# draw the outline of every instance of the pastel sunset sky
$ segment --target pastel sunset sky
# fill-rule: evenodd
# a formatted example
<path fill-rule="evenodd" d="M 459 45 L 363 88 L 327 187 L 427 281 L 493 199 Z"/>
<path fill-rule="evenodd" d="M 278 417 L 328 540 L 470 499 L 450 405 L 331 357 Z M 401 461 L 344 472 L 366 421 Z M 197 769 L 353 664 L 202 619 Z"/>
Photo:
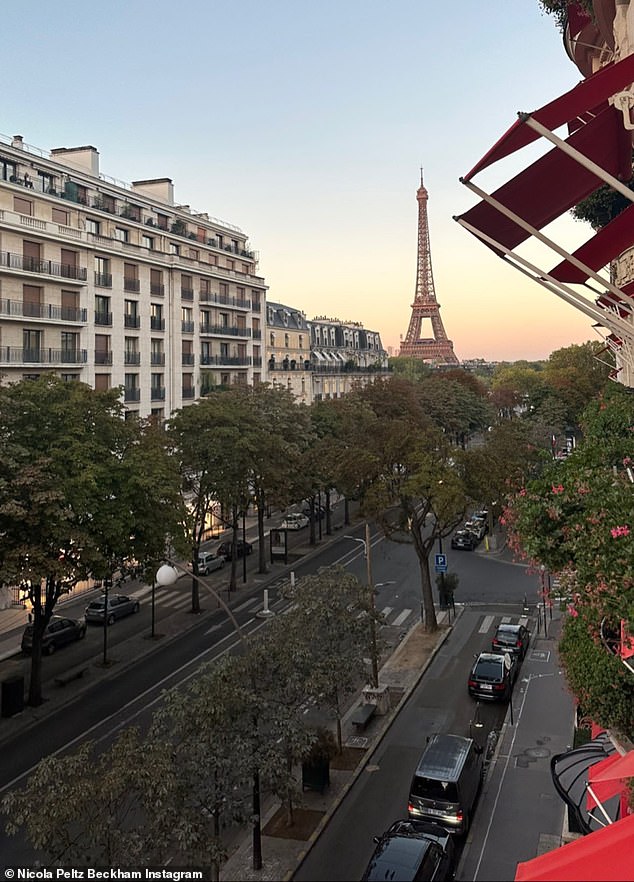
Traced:
<path fill-rule="evenodd" d="M 554 349 L 597 337 L 590 320 L 502 262 L 452 220 L 476 201 L 458 181 L 523 111 L 535 110 L 582 79 L 566 55 L 559 32 L 536 0 L 277 0 L 244 0 L 240 4 L 203 0 L 177 4 L 163 0 L 113 0 L 105 5 L 68 0 L 8 5 L 3 11 L 3 135 L 22 134 L 26 143 L 45 149 L 91 144 L 100 151 L 101 172 L 126 181 L 164 176 L 174 179 L 176 201 L 236 225 L 248 233 L 273 300 L 301 308 L 309 319 L 319 314 L 358 321 L 381 334 L 384 345 L 397 350 L 410 319 L 416 272 L 417 218 L 416 190 L 424 167 L 436 292 L 444 325 L 459 358 L 506 360 L 546 358 Z M 580 244 L 591 231 L 568 219 L 563 223 L 572 244 Z"/>

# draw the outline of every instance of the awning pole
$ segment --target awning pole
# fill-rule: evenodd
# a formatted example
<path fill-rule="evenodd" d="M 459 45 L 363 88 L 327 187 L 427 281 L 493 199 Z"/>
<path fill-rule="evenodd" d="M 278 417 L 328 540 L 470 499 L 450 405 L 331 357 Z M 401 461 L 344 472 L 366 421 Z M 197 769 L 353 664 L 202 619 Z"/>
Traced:
<path fill-rule="evenodd" d="M 603 815 L 606 820 L 607 824 L 612 824 L 613 822 L 604 808 L 602 804 L 594 792 L 592 788 L 589 783 L 586 786 L 587 791 L 595 802 L 597 807 Z M 595 819 L 599 822 L 600 823 L 599 819 Z"/>
<path fill-rule="evenodd" d="M 463 180 L 464 185 L 478 195 L 481 199 L 504 215 L 567 261 L 603 286 L 607 287 L 608 291 L 617 296 L 618 306 L 621 307 L 621 299 L 618 295 L 624 296 L 620 290 L 614 284 L 602 277 L 596 272 L 567 251 L 493 197 L 471 182 Z M 625 308 L 631 315 L 633 311 L 625 300 Z M 634 193 L 630 194 L 634 197 Z"/>
<path fill-rule="evenodd" d="M 581 165 L 590 171 L 630 201 L 634 203 L 634 192 L 617 179 L 579 151 L 572 147 L 564 140 L 555 135 L 546 127 L 529 115 L 523 118 L 524 123 L 544 137 Z"/>
<path fill-rule="evenodd" d="M 526 260 L 459 217 L 454 217 L 458 223 L 473 234 L 510 258 L 531 271 L 522 270 L 528 277 L 537 282 L 563 300 L 577 308 L 603 327 L 607 327 L 617 335 L 634 343 L 634 326 L 617 316 L 611 316 L 609 311 L 591 305 L 578 294 L 559 281 Z M 521 265 L 515 268 L 521 269 Z"/>

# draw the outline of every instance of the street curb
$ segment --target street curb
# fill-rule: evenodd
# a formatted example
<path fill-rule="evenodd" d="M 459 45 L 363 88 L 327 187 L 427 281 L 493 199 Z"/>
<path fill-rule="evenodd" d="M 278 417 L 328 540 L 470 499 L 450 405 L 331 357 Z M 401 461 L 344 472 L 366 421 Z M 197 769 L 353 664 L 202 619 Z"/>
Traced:
<path fill-rule="evenodd" d="M 357 766 L 349 780 L 341 790 L 331 807 L 327 810 L 308 840 L 306 848 L 301 851 L 296 866 L 283 878 L 282 882 L 291 882 L 294 875 L 300 868 L 317 840 L 338 809 L 352 787 L 362 773 L 389 730 L 405 703 L 419 684 L 427 669 L 451 633 L 458 617 L 463 614 L 462 608 L 452 622 L 448 624 L 446 631 L 442 634 L 416 677 L 406 689 L 397 704 L 391 711 L 382 729 L 368 748 L 364 757 Z M 410 631 L 391 658 L 397 657 L 420 623 L 416 624 Z M 342 722 L 354 712 L 352 707 L 343 718 Z"/>

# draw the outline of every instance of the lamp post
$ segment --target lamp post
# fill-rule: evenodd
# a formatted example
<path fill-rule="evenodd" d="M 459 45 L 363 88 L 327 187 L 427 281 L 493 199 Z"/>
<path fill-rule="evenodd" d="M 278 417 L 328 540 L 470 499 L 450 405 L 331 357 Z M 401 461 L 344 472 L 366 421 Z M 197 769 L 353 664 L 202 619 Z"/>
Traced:
<path fill-rule="evenodd" d="M 210 591 L 227 615 L 243 647 L 245 654 L 248 659 L 248 642 L 235 616 L 228 605 L 216 590 L 210 585 L 202 581 L 199 576 L 189 573 L 186 569 L 170 560 L 163 564 L 157 571 L 155 578 L 155 584 L 166 587 L 174 584 L 178 578 L 179 574 L 190 575 L 197 581 Z M 252 843 L 253 861 L 253 870 L 260 870 L 262 866 L 260 786 L 259 769 L 254 769 L 253 774 L 252 802 L 253 812 L 253 838 Z"/>
<path fill-rule="evenodd" d="M 371 651 L 372 677 L 372 687 L 378 690 L 379 684 L 378 661 L 375 612 L 374 587 L 372 579 L 372 573 L 370 549 L 370 527 L 366 521 L 365 528 L 365 539 L 351 536 L 344 537 L 363 545 L 366 564 L 367 582 L 371 615 L 370 647 Z"/>

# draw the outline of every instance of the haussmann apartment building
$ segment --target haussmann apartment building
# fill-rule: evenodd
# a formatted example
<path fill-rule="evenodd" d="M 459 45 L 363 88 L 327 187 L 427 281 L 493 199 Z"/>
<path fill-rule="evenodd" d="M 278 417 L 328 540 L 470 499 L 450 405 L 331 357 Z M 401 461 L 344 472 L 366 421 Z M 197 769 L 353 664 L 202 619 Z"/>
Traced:
<path fill-rule="evenodd" d="M 0 376 L 3 383 L 55 373 L 68 380 L 82 381 L 97 389 L 120 387 L 127 412 L 161 419 L 215 387 L 254 383 L 264 379 L 262 330 L 265 324 L 266 283 L 257 273 L 257 256 L 241 229 L 175 202 L 173 182 L 165 178 L 126 183 L 100 173 L 98 151 L 91 146 L 44 151 L 26 144 L 20 136 L 0 136 Z"/>

